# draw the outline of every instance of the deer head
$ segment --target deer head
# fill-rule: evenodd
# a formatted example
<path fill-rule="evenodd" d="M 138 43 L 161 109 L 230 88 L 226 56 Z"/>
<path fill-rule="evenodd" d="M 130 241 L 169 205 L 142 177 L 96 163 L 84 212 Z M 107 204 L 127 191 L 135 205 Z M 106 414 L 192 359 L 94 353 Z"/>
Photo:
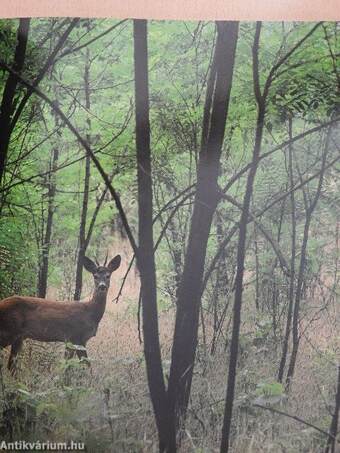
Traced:
<path fill-rule="evenodd" d="M 97 263 L 97 264 L 87 257 L 85 255 L 83 262 L 85 269 L 93 275 L 94 279 L 95 288 L 95 292 L 107 292 L 109 288 L 110 284 L 110 279 L 113 272 L 119 268 L 121 261 L 121 256 L 117 255 L 106 265 L 107 258 L 104 264 L 105 265 L 101 266 Z"/>

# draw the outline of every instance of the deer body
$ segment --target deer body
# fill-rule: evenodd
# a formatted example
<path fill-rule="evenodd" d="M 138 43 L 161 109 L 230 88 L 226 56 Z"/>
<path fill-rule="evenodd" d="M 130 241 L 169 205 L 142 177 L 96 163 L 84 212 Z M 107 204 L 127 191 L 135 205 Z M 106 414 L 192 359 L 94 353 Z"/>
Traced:
<path fill-rule="evenodd" d="M 110 283 L 111 273 L 119 267 L 121 258 L 118 254 L 107 266 L 97 266 L 85 256 L 84 263 L 85 268 L 94 275 L 95 289 L 91 300 L 84 302 L 73 301 L 62 302 L 33 297 L 27 297 L 14 295 L 5 299 L 0 302 L 0 347 L 12 346 L 8 365 L 9 369 L 13 370 L 14 361 L 25 339 L 31 339 L 44 342 L 68 342 L 85 347 L 88 340 L 96 335 L 97 329 L 105 311 L 107 295 Z M 79 357 L 86 356 L 86 351 L 77 351 Z"/>

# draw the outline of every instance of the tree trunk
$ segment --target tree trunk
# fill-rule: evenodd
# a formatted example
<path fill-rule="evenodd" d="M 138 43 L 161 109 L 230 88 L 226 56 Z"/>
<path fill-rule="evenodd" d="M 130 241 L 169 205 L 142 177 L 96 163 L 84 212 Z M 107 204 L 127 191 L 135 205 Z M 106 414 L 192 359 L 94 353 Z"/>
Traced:
<path fill-rule="evenodd" d="M 184 265 L 183 273 L 178 292 L 177 308 L 168 393 L 171 416 L 171 431 L 177 431 L 181 417 L 185 418 L 190 392 L 197 342 L 199 318 L 199 311 L 201 300 L 203 276 L 207 245 L 213 216 L 219 199 L 218 184 L 219 169 L 231 88 L 238 30 L 238 22 L 217 22 L 218 35 L 215 49 L 214 64 L 211 70 L 212 74 L 207 89 L 204 117 L 204 124 L 209 128 L 206 136 L 203 127 L 202 141 L 198 165 L 197 186 Z M 212 92 L 212 101 L 208 96 Z M 209 113 L 209 121 L 206 119 Z"/>
<path fill-rule="evenodd" d="M 83 261 L 86 251 L 87 246 L 86 235 L 86 222 L 87 218 L 90 180 L 90 170 L 91 158 L 87 152 L 85 160 L 85 169 L 84 184 L 82 208 L 80 220 L 80 224 L 78 242 L 78 255 L 77 259 L 75 283 L 74 300 L 80 300 L 82 288 L 83 265 Z M 89 111 L 91 105 L 90 96 L 90 52 L 88 48 L 86 50 L 86 56 L 84 74 L 84 80 L 85 102 L 86 110 Z M 90 147 L 91 139 L 90 133 L 91 129 L 91 121 L 88 115 L 86 122 L 87 124 L 87 131 L 86 139 Z"/>
<path fill-rule="evenodd" d="M 295 281 L 295 266 L 296 244 L 296 215 L 295 196 L 295 192 L 292 190 L 294 186 L 293 161 L 293 147 L 291 142 L 288 147 L 288 164 L 289 184 L 291 192 L 290 194 L 291 216 L 291 223 L 292 227 L 291 236 L 291 249 L 290 270 L 289 293 L 288 309 L 287 316 L 284 340 L 283 342 L 282 353 L 278 374 L 278 381 L 282 383 L 284 374 L 288 351 L 289 339 L 291 331 L 292 315 L 294 303 Z M 290 116 L 288 122 L 289 132 L 289 139 L 292 140 L 292 119 Z"/>
<path fill-rule="evenodd" d="M 308 206 L 307 196 L 304 194 L 306 215 L 300 258 L 297 281 L 296 287 L 295 300 L 293 312 L 292 327 L 292 340 L 293 344 L 286 380 L 286 388 L 289 389 L 294 374 L 300 339 L 299 331 L 300 309 L 301 302 L 303 295 L 303 286 L 305 274 L 306 261 L 310 227 L 314 211 L 319 200 L 323 183 L 331 134 L 332 128 L 330 127 L 327 132 L 327 135 L 325 143 L 325 148 L 323 152 L 321 168 L 317 189 L 313 199 Z"/>
<path fill-rule="evenodd" d="M 52 160 L 50 167 L 51 172 L 49 176 L 48 189 L 48 207 L 46 223 L 46 228 L 43 242 L 42 246 L 41 261 L 38 278 L 38 297 L 44 298 L 46 297 L 48 277 L 49 261 L 49 255 L 51 242 L 53 222 L 53 218 L 55 210 L 56 179 L 56 169 L 58 165 L 59 154 L 59 150 L 57 146 L 55 146 L 53 151 L 53 155 Z"/>
<path fill-rule="evenodd" d="M 146 20 L 134 20 L 134 53 L 135 87 L 136 133 L 137 170 L 138 190 L 138 216 L 139 222 L 138 229 L 139 243 L 137 255 L 137 265 L 139 270 L 141 282 L 142 311 L 143 323 L 144 350 L 149 388 L 158 431 L 160 451 L 174 452 L 176 448 L 174 433 L 169 430 L 167 398 L 163 373 L 159 339 L 157 301 L 156 278 L 152 219 L 153 214 L 152 174 L 151 161 L 150 138 L 149 107 L 148 71 L 147 26 Z"/>
<path fill-rule="evenodd" d="M 216 278 L 213 289 L 211 301 L 209 305 L 209 312 L 213 312 L 213 332 L 211 342 L 210 353 L 212 356 L 215 352 L 217 341 L 223 320 L 225 311 L 227 310 L 228 302 L 226 301 L 221 314 L 219 311 L 219 304 L 220 298 L 225 295 L 225 287 L 229 287 L 230 283 L 228 278 L 226 262 L 226 249 L 223 249 L 216 271 Z M 223 220 L 220 216 L 216 216 L 216 228 L 217 242 L 220 247 L 223 237 L 223 233 L 222 224 Z"/>
<path fill-rule="evenodd" d="M 1 184 L 3 177 L 11 133 L 11 119 L 14 109 L 16 89 L 17 87 L 17 78 L 14 74 L 9 74 L 4 88 L 2 100 L 0 108 L 0 129 L 1 133 L 0 148 L 0 184 Z M 30 23 L 30 19 L 24 18 L 20 20 L 17 35 L 17 42 L 13 65 L 13 69 L 16 73 L 20 74 L 23 68 L 25 59 L 28 37 Z"/>
<path fill-rule="evenodd" d="M 228 378 L 222 434 L 221 445 L 220 451 L 224 453 L 229 451 L 230 432 L 235 389 L 239 342 L 239 336 L 241 321 L 241 316 L 244 270 L 247 228 L 250 206 L 253 191 L 253 187 L 257 169 L 262 140 L 265 112 L 266 92 L 262 95 L 260 89 L 258 66 L 258 53 L 261 28 L 261 22 L 257 22 L 253 48 L 253 59 L 254 89 L 258 107 L 255 141 L 253 152 L 252 164 L 248 176 L 246 186 L 246 191 L 243 202 L 243 208 L 239 224 L 239 236 L 237 252 L 237 268 L 235 282 L 235 291 L 233 311 L 233 319 L 232 336 L 230 346 L 230 352 Z"/>
<path fill-rule="evenodd" d="M 257 312 L 259 312 L 260 308 L 260 264 L 259 259 L 258 240 L 258 236 L 257 227 L 255 223 L 254 226 L 254 243 L 255 265 L 255 307 Z M 263 310 L 263 305 L 262 308 Z"/>
<path fill-rule="evenodd" d="M 335 453 L 336 441 L 336 437 L 338 433 L 338 423 L 340 408 L 340 365 L 338 365 L 337 370 L 337 382 L 335 402 L 335 406 L 333 415 L 329 432 L 329 436 L 327 442 L 325 450 L 325 453 Z"/>

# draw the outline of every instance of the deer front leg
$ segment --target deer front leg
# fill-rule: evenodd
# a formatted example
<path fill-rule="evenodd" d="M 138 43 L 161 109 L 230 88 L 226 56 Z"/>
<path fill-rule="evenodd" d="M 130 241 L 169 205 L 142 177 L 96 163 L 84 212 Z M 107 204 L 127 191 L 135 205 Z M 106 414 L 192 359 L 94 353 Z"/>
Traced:
<path fill-rule="evenodd" d="M 74 348 L 70 347 L 66 347 L 65 352 L 65 359 L 68 360 L 72 358 L 77 354 L 77 355 L 80 361 L 82 358 L 86 358 L 87 360 L 87 351 L 82 349 L 80 349 L 75 346 Z M 76 344 L 85 348 L 85 343 L 83 343 L 77 342 Z"/>
<path fill-rule="evenodd" d="M 90 367 L 90 360 L 89 362 L 88 357 L 86 349 L 78 349 L 76 351 L 78 357 L 81 362 L 83 358 L 85 359 L 84 362 L 86 362 Z M 81 344 L 84 348 L 86 347 L 86 344 Z"/>
<path fill-rule="evenodd" d="M 11 374 L 14 375 L 15 375 L 16 369 L 16 362 L 18 353 L 19 353 L 23 343 L 23 339 L 19 339 L 12 343 L 10 355 L 8 362 L 8 368 Z"/>
<path fill-rule="evenodd" d="M 75 352 L 76 352 L 74 348 L 70 347 L 69 348 L 66 344 L 64 356 L 65 360 L 69 360 L 73 358 L 75 356 Z"/>

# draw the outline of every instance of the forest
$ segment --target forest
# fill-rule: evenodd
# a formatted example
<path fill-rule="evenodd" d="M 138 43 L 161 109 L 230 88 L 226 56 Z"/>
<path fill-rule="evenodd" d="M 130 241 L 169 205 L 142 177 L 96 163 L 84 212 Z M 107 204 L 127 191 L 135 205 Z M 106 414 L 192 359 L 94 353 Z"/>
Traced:
<path fill-rule="evenodd" d="M 0 451 L 5 451 L 17 441 L 33 442 L 30 451 L 40 451 L 48 441 L 51 451 L 69 451 L 72 444 L 87 452 L 248 453 L 340 452 L 340 338 L 339 334 L 340 222 L 340 27 L 338 22 L 202 22 L 59 18 L 0 19 Z"/>

